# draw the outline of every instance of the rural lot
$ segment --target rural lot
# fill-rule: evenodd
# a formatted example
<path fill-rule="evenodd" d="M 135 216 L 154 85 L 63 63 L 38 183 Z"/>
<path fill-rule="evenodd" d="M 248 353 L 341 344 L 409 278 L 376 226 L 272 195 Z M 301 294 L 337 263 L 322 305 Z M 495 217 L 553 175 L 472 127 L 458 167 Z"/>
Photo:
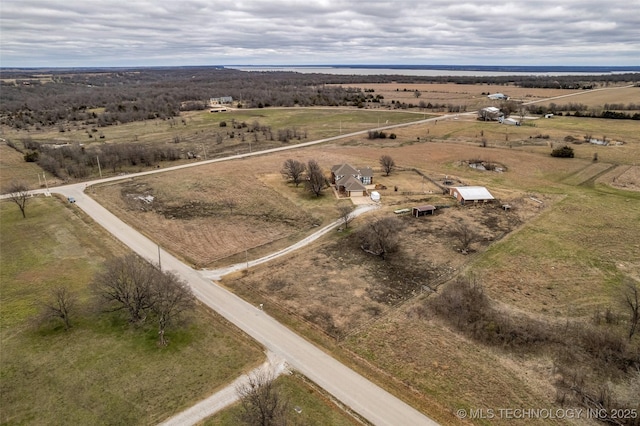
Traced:
<path fill-rule="evenodd" d="M 354 201 L 327 185 L 318 196 L 284 178 L 282 172 L 285 161 L 317 162 L 328 180 L 333 166 L 345 163 L 374 171 L 372 190 L 380 194 L 379 208 L 345 223 L 319 240 L 289 255 L 225 276 L 220 284 L 268 313 L 351 368 L 441 424 L 513 424 L 513 419 L 468 419 L 458 413 L 501 408 L 571 408 L 640 411 L 640 332 L 631 332 L 640 289 L 640 120 L 599 118 L 557 113 L 550 116 L 512 110 L 519 126 L 478 120 L 474 110 L 501 103 L 488 100 L 486 93 L 506 92 L 516 104 L 527 103 L 537 106 L 580 104 L 587 110 L 602 110 L 604 104 L 628 104 L 640 100 L 640 86 L 629 83 L 600 87 L 597 91 L 481 84 L 365 82 L 348 86 L 383 96 L 385 102 L 354 106 L 267 108 L 229 108 L 228 112 L 184 111 L 177 116 L 101 126 L 67 123 L 27 130 L 2 125 L 0 188 L 7 194 L 16 178 L 37 189 L 119 175 L 123 179 L 88 186 L 85 193 L 177 258 L 198 270 L 209 270 L 256 259 L 286 247 L 341 218 Z M 155 327 L 143 324 L 140 334 L 117 313 L 97 314 L 88 285 L 107 260 L 129 251 L 70 203 L 55 195 L 29 198 L 24 220 L 15 204 L 5 199 L 0 205 L 2 256 L 1 366 L 2 424 L 61 424 L 91 422 L 153 424 L 182 411 L 261 362 L 261 348 L 227 321 L 198 304 L 186 324 L 168 332 L 170 345 L 159 349 Z M 295 375 L 281 379 L 293 405 L 304 405 L 305 424 L 320 424 L 329 417 L 332 424 L 353 424 L 354 419 L 337 407 L 323 391 Z M 36 318 L 50 288 L 64 284 L 78 294 L 75 325 L 67 332 L 60 324 Z M 95 147 L 81 171 L 70 166 L 57 175 L 23 158 L 41 144 L 66 146 L 82 155 Z M 125 164 L 107 163 L 107 146 L 137 145 L 177 151 L 176 159 Z M 132 174 L 332 137 L 362 132 L 320 144 L 142 176 Z M 393 222 L 389 251 L 381 256 L 364 250 L 369 228 L 388 219 Z M 491 192 L 495 201 L 460 204 L 447 190 L 455 186 L 483 186 Z M 538 418 L 520 424 L 603 424 L 614 419 Z M 400 211 L 426 205 L 436 206 L 434 214 L 417 217 Z M 235 417 L 225 411 L 205 424 L 233 424 Z M 550 152 L 566 145 L 573 150 L 573 158 L 555 158 Z M 418 101 L 463 107 L 455 111 L 418 106 Z M 389 155 L 396 165 L 387 175 L 379 159 Z M 404 126 L 383 130 L 386 137 L 372 138 L 370 130 L 394 125 Z M 640 420 L 630 414 L 615 424 L 638 425 Z M 408 108 L 391 108 L 391 102 L 412 103 Z M 356 203 L 373 203 L 367 195 L 356 198 Z M 56 421 L 42 421 L 43 412 Z"/>

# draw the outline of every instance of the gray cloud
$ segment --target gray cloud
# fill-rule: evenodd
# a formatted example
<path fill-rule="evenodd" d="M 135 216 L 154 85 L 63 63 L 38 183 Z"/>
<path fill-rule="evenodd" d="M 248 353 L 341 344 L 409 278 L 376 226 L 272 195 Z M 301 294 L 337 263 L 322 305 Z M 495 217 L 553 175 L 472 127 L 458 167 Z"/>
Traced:
<path fill-rule="evenodd" d="M 640 0 L 609 2 L 587 0 L 473 1 L 432 0 L 421 2 L 412 1 L 282 0 L 265 1 L 173 0 L 90 0 L 86 1 L 50 0 L 5 0 L 0 7 L 0 65 L 5 67 L 20 66 L 104 66 L 269 64 L 456 64 L 509 65 L 640 65 Z"/>

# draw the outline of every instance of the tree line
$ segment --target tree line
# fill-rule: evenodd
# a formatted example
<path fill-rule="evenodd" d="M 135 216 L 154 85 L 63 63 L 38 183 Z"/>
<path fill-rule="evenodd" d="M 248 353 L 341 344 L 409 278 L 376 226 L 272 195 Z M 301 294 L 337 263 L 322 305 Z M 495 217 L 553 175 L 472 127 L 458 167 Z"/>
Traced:
<path fill-rule="evenodd" d="M 98 69 L 82 70 L 3 70 L 2 96 L 0 100 L 0 123 L 18 129 L 37 129 L 71 122 L 99 126 L 158 118 L 176 117 L 181 110 L 194 110 L 206 108 L 209 97 L 230 96 L 240 102 L 239 106 L 256 108 L 275 106 L 363 106 L 367 103 L 382 103 L 383 97 L 348 85 L 358 83 L 408 83 L 511 84 L 522 87 L 587 88 L 619 82 L 638 82 L 640 74 L 618 74 L 594 76 L 493 76 L 412 76 L 390 75 L 366 76 L 346 76 L 322 74 L 303 74 L 283 71 L 251 72 L 215 67 L 171 67 L 165 68 Z M 399 103 L 391 106 L 397 108 L 418 106 L 428 109 L 428 105 Z M 459 112 L 460 106 L 445 105 L 450 112 Z M 48 73 L 52 77 L 45 81 L 36 76 Z"/>

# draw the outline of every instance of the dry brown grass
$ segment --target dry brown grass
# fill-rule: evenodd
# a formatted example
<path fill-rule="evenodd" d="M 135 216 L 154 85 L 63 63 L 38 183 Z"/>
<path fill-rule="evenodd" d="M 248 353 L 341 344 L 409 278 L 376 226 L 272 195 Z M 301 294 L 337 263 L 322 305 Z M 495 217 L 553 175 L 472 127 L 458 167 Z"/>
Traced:
<path fill-rule="evenodd" d="M 637 122 L 566 117 L 534 121 L 531 126 L 508 127 L 461 116 L 457 119 L 394 130 L 398 139 L 370 140 L 363 136 L 334 144 L 173 172 L 96 189 L 96 198 L 162 245 L 197 266 L 217 266 L 256 257 L 282 247 L 338 217 L 336 199 L 328 192 L 319 200 L 285 183 L 278 172 L 285 159 L 317 160 L 324 169 L 343 162 L 376 169 L 375 182 L 388 187 L 381 191 L 383 207 L 374 216 L 393 215 L 392 210 L 420 204 L 455 204 L 411 169 L 417 169 L 439 182 L 446 178 L 465 184 L 487 186 L 498 199 L 514 206 L 510 213 L 497 207 L 450 207 L 423 218 L 402 217 L 401 250 L 385 262 L 360 251 L 356 230 L 372 218 L 360 217 L 346 231 L 333 233 L 316 245 L 225 280 L 225 284 L 253 302 L 263 303 L 271 313 L 319 342 L 326 338 L 338 356 L 445 424 L 460 423 L 451 413 L 457 408 L 552 407 L 555 398 L 553 362 L 548 354 L 518 355 L 469 341 L 424 310 L 425 288 L 461 271 L 472 271 L 482 278 L 488 295 L 506 310 L 554 320 L 588 317 L 595 307 L 614 303 L 621 278 L 638 276 L 640 253 L 637 213 L 638 195 L 602 185 L 637 188 L 638 168 L 632 164 L 640 157 L 640 133 Z M 572 145 L 577 157 L 571 160 L 550 158 L 551 145 L 563 144 L 565 136 L 580 138 L 587 132 L 626 142 L 618 146 Z M 448 228 L 459 221 L 474 225 L 483 239 L 472 246 L 478 253 L 467 257 L 457 252 Z M 471 104 L 480 101 L 480 93 L 498 91 L 530 98 L 551 95 L 533 90 L 520 94 L 504 86 L 448 87 Z M 499 163 L 507 170 L 503 173 L 477 171 L 465 165 L 469 159 Z M 381 176 L 378 160 L 382 154 L 390 154 L 400 168 L 389 177 Z M 426 100 L 447 88 L 429 85 L 418 100 L 409 91 L 412 101 Z M 153 194 L 154 208 L 132 200 L 128 194 Z M 227 198 L 236 202 L 233 212 L 224 206 Z M 480 147 L 483 138 L 487 140 L 487 148 Z"/>
<path fill-rule="evenodd" d="M 574 146 L 577 158 L 570 160 L 551 158 L 549 142 L 558 143 L 570 132 L 564 127 L 574 123 L 573 118 L 539 123 L 539 127 L 509 127 L 509 141 L 503 140 L 505 126 L 461 119 L 399 129 L 395 140 L 370 140 L 363 136 L 335 144 L 177 172 L 97 190 L 125 218 L 175 252 L 200 265 L 218 265 L 244 260 L 246 247 L 260 247 L 248 252 L 250 259 L 277 248 L 315 229 L 312 224 L 322 224 L 337 218 L 337 200 L 327 193 L 320 201 L 285 183 L 277 172 L 286 158 L 317 159 L 325 170 L 343 161 L 376 169 L 375 182 L 387 186 L 382 192 L 383 207 L 376 215 L 392 214 L 391 210 L 421 204 L 453 205 L 432 183 L 423 181 L 414 168 L 441 182 L 446 177 L 462 184 L 486 185 L 499 200 L 515 207 L 507 214 L 497 206 L 442 209 L 437 216 L 417 219 L 403 216 L 402 247 L 387 263 L 361 252 L 355 232 L 334 233 L 319 244 L 225 280 L 226 285 L 309 334 L 337 336 L 345 356 L 354 366 L 446 423 L 457 422 L 447 414 L 458 408 L 490 408 L 528 405 L 538 407 L 554 404 L 552 361 L 548 357 L 515 355 L 470 342 L 420 310 L 423 285 L 437 285 L 439 277 L 470 269 L 481 275 L 489 295 L 508 309 L 549 318 L 585 316 L 594 306 L 611 301 L 619 278 L 639 268 L 640 249 L 625 225 L 633 221 L 633 200 L 626 203 L 623 193 L 601 188 L 597 182 L 628 182 L 635 178 L 626 166 L 614 167 L 619 159 L 630 161 L 640 144 L 632 129 L 617 130 L 613 127 L 602 130 L 626 139 L 626 144 L 613 147 Z M 459 220 L 473 225 L 484 238 L 472 246 L 480 252 L 470 257 L 459 254 L 448 229 Z M 162 202 L 162 214 L 136 210 L 122 200 L 122 193 L 132 193 L 136 187 L 151 190 Z M 507 170 L 503 173 L 477 171 L 464 163 L 473 159 L 497 162 Z M 390 154 L 400 168 L 388 177 L 381 176 L 378 160 L 382 154 Z M 197 218 L 165 217 L 169 206 L 182 213 L 188 207 L 204 213 L 211 206 L 210 214 Z M 231 195 L 239 203 L 234 214 L 215 207 Z M 594 235 L 609 241 L 605 257 L 594 243 Z M 351 223 L 354 230 L 372 218 L 362 217 Z M 244 210 L 267 212 L 263 215 L 238 214 Z M 488 138 L 489 148 L 480 148 L 480 137 Z M 549 140 L 533 137 L 546 132 L 552 134 Z M 599 162 L 592 162 L 593 149 L 598 149 Z M 277 219 L 276 211 L 290 223 Z"/>
<path fill-rule="evenodd" d="M 39 187 L 39 182 L 44 188 L 44 181 L 42 169 L 34 163 L 25 163 L 23 155 L 3 142 L 0 145 L 0 193 L 5 193 L 13 180 L 24 181 L 31 188 Z M 48 174 L 47 178 L 49 185 L 54 185 L 56 181 Z"/>
<path fill-rule="evenodd" d="M 604 90 L 592 91 L 565 89 L 528 88 L 511 85 L 480 85 L 445 83 L 420 83 L 416 84 L 394 83 L 363 83 L 361 84 L 350 84 L 350 87 L 358 87 L 362 89 L 373 89 L 375 95 L 382 95 L 387 103 L 394 101 L 417 105 L 422 101 L 426 104 L 430 102 L 440 104 L 465 105 L 469 111 L 492 105 L 499 105 L 501 101 L 495 101 L 488 99 L 486 93 L 503 93 L 508 95 L 512 100 L 524 102 L 534 102 L 553 97 L 571 95 L 565 98 L 555 99 L 545 103 L 553 102 L 558 106 L 569 102 L 585 104 L 590 107 L 601 107 L 606 103 L 637 103 L 640 91 L 639 87 L 621 87 L 611 86 Z M 416 89 L 421 93 L 420 97 L 415 96 Z"/>
<path fill-rule="evenodd" d="M 504 93 L 515 99 L 522 100 L 526 102 L 557 96 L 565 95 L 580 92 L 575 90 L 557 89 L 522 88 L 510 85 L 480 85 L 445 83 L 419 83 L 415 84 L 395 83 L 364 83 L 360 84 L 350 84 L 351 87 L 358 87 L 362 89 L 373 89 L 375 95 L 384 95 L 384 101 L 388 103 L 392 101 L 410 103 L 417 105 L 420 101 L 441 104 L 466 105 L 470 110 L 500 102 L 488 99 L 486 93 Z M 419 98 L 414 95 L 416 90 L 422 94 Z"/>

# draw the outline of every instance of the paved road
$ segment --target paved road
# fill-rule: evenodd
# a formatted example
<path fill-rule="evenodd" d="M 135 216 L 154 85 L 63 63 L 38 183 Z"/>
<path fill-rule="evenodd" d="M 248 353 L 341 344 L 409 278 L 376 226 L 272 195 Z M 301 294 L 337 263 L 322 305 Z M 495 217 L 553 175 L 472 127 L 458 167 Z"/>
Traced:
<path fill-rule="evenodd" d="M 277 356 L 285 360 L 288 365 L 306 376 L 353 410 L 375 425 L 436 425 L 434 421 L 342 364 L 268 315 L 268 306 L 261 310 L 212 282 L 199 271 L 193 269 L 168 253 L 161 251 L 160 256 L 163 270 L 172 270 L 190 285 L 196 297 L 237 326 Z M 100 225 L 141 256 L 154 262 L 158 261 L 159 249 L 156 244 L 126 224 L 84 193 L 85 183 L 55 188 L 50 190 L 76 199 L 76 206 L 82 209 Z"/>
<path fill-rule="evenodd" d="M 288 365 L 299 371 L 367 420 L 376 425 L 437 425 L 434 421 L 345 366 L 268 315 L 268 305 L 265 311 L 259 309 L 219 286 L 206 277 L 207 272 L 196 271 L 168 253 L 161 250 L 159 246 L 126 224 L 83 192 L 88 186 L 219 162 L 305 147 L 359 135 L 366 134 L 369 130 L 365 130 L 295 145 L 197 162 L 122 176 L 116 176 L 88 182 L 32 191 L 33 194 L 51 192 L 75 198 L 77 207 L 83 210 L 99 224 L 139 255 L 153 262 L 161 261 L 163 270 L 172 270 L 189 284 L 199 299 L 266 347 L 268 351 L 285 360 Z M 283 255 L 304 245 L 325 234 L 340 223 L 336 222 L 291 247 L 258 260 L 252 264 L 261 263 Z M 456 117 L 456 114 L 399 124 L 379 127 L 375 130 L 385 130 Z M 235 265 L 225 271 L 207 271 L 212 275 L 218 277 L 242 266 Z M 357 208 L 357 214 L 363 213 L 374 207 L 366 206 Z M 8 198 L 5 193 L 1 198 Z"/>

